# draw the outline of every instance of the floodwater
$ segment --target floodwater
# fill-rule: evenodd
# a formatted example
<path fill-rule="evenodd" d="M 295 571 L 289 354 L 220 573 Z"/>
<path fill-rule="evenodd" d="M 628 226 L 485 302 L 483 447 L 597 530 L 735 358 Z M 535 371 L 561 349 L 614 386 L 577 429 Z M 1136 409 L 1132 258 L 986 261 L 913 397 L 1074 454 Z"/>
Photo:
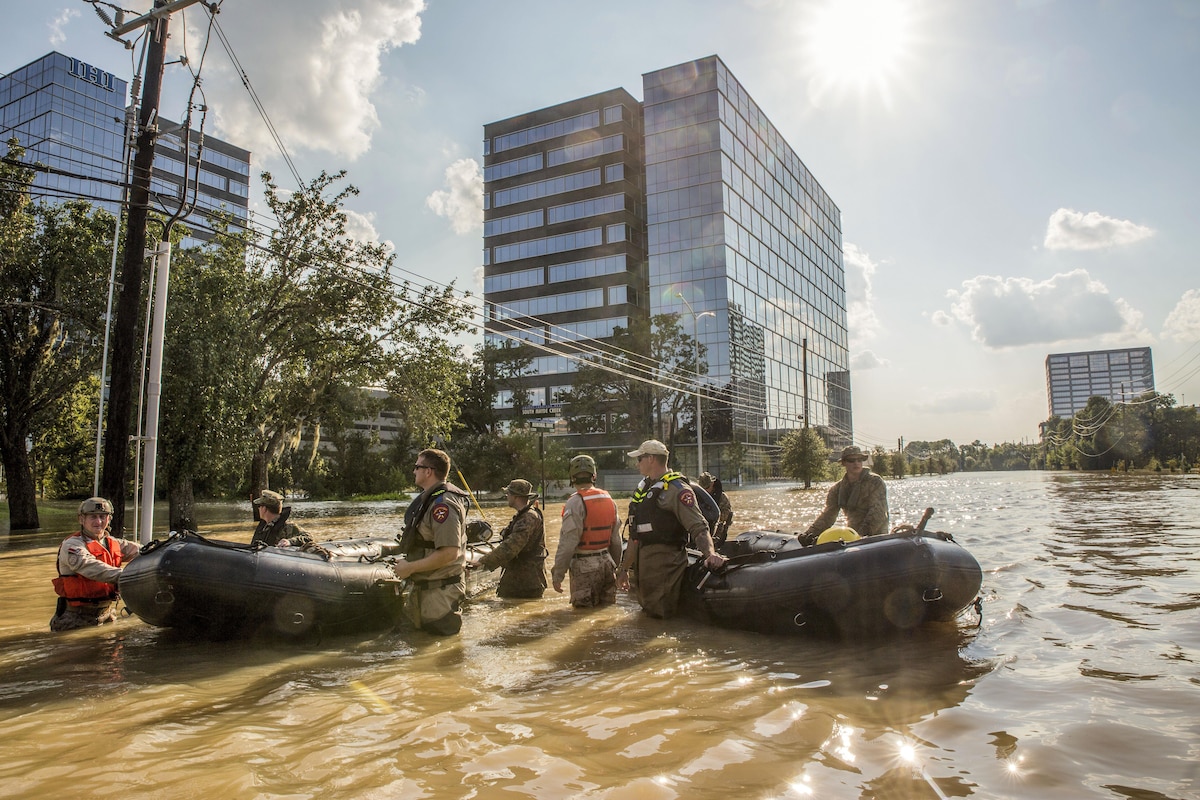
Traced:
<path fill-rule="evenodd" d="M 0 796 L 123 798 L 935 798 L 1200 798 L 1200 476 L 990 472 L 888 482 L 894 524 L 917 521 L 926 505 L 938 509 L 929 528 L 947 531 L 976 555 L 984 569 L 983 620 L 968 611 L 958 626 L 894 641 L 834 643 L 725 631 L 688 620 L 650 620 L 624 595 L 615 607 L 578 613 L 551 590 L 541 601 L 503 601 L 486 594 L 467 610 L 461 635 L 444 640 L 409 632 L 311 643 L 191 641 L 128 617 L 101 629 L 51 634 L 53 554 L 65 532 L 0 535 L 0 730 Z M 796 530 L 811 520 L 824 495 L 776 486 L 732 492 L 736 532 L 751 526 Z M 297 504 L 295 515 L 321 539 L 352 532 L 391 535 L 398 529 L 397 505 Z M 205 508 L 211 534 L 250 533 L 249 506 Z M 550 505 L 550 539 L 556 539 L 558 505 Z"/>

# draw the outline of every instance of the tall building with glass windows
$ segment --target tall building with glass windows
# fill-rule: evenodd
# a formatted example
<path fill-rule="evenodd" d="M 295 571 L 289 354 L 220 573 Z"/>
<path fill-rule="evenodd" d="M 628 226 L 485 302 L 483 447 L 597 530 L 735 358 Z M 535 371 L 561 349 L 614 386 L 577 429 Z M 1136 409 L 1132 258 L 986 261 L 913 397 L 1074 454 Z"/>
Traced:
<path fill-rule="evenodd" d="M 616 325 L 627 329 L 636 316 L 646 316 L 646 262 L 641 110 L 639 102 L 620 88 L 485 125 L 485 203 L 484 258 L 485 273 L 486 343 L 497 346 L 524 346 L 533 361 L 520 389 L 525 395 L 522 413 L 552 418 L 558 411 L 557 394 L 570 387 L 577 361 L 570 357 L 583 349 L 590 352 L 595 341 L 610 338 Z M 512 410 L 513 389 L 503 389 L 495 401 L 499 408 Z M 602 439 L 606 431 L 597 429 L 593 438 Z"/>
<path fill-rule="evenodd" d="M 1070 418 L 1085 408 L 1089 399 L 1094 396 L 1100 396 L 1114 403 L 1129 402 L 1144 394 L 1155 390 L 1151 349 L 1147 347 L 1053 354 L 1048 355 L 1045 362 L 1049 411 L 1051 416 Z"/>
<path fill-rule="evenodd" d="M 52 53 L 0 77 L 0 138 L 5 143 L 14 137 L 25 150 L 24 162 L 38 169 L 31 192 L 36 199 L 58 202 L 76 198 L 87 200 L 116 214 L 120 207 L 125 176 L 124 154 L 127 82 L 114 74 L 58 52 Z M 197 241 L 210 239 L 204 214 L 224 207 L 239 225 L 247 224 L 250 152 L 210 136 L 204 137 L 202 151 L 198 132 L 192 132 L 190 156 L 183 153 L 181 126 L 160 118 L 152 185 L 152 207 L 169 216 L 185 201 L 195 200 L 194 210 L 185 219 Z"/>
<path fill-rule="evenodd" d="M 831 446 L 839 447 L 853 440 L 846 301 L 840 210 L 764 113 L 716 55 L 644 74 L 640 111 L 645 137 L 626 150 L 622 168 L 631 193 L 625 200 L 632 209 L 645 205 L 644 230 L 635 230 L 637 214 L 626 220 L 624 237 L 645 243 L 645 265 L 631 266 L 625 280 L 632 314 L 678 313 L 685 333 L 695 333 L 704 349 L 702 376 L 689 376 L 704 397 L 704 468 L 729 476 L 736 472 L 750 478 L 777 475 L 779 438 L 807 422 L 822 432 Z M 532 191 L 547 178 L 535 173 L 500 184 L 495 172 L 486 172 L 485 284 L 489 333 L 497 329 L 503 312 L 492 310 L 493 301 L 515 310 L 505 324 L 538 325 L 519 316 L 535 306 L 514 306 L 514 302 L 534 302 L 560 294 L 539 282 L 517 287 L 500 277 L 525 268 L 496 260 L 499 231 L 492 224 L 512 216 L 496 209 L 499 191 Z M 552 114 L 543 121 L 527 115 L 486 126 L 485 171 L 512 158 L 497 158 L 498 124 L 507 132 L 563 121 L 568 103 L 534 114 Z M 696 465 L 695 429 L 677 431 L 674 441 L 680 466 Z M 572 361 L 555 363 L 555 385 L 570 385 Z M 552 231 L 538 228 L 536 217 L 520 237 L 541 242 Z M 623 446 L 634 439 L 612 430 L 606 445 Z M 575 203 L 577 189 L 564 188 L 554 203 Z M 604 138 L 597 132 L 573 135 L 591 140 Z"/>

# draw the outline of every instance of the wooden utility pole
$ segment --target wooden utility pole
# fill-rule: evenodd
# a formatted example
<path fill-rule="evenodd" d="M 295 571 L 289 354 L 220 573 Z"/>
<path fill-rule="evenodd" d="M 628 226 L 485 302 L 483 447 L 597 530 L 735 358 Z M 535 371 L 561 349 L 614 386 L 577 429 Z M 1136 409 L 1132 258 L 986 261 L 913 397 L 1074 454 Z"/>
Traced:
<path fill-rule="evenodd" d="M 112 502 L 114 509 L 112 530 L 119 535 L 123 533 L 130 437 L 133 426 L 133 402 L 136 372 L 138 335 L 144 277 L 146 233 L 158 116 L 170 13 L 200 0 L 155 0 L 152 10 L 143 16 L 114 28 L 111 34 L 118 37 L 144 25 L 148 27 L 147 57 L 129 197 L 125 243 L 120 280 L 120 289 L 112 323 L 112 363 L 100 485 L 100 494 Z"/>

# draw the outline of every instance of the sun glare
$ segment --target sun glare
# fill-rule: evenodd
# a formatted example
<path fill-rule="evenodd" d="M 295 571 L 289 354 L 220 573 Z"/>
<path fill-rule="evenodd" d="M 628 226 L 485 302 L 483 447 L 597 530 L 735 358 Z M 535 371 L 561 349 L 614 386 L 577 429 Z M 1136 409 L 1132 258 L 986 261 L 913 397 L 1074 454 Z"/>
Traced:
<path fill-rule="evenodd" d="M 811 76 L 809 84 L 815 102 L 831 91 L 851 89 L 862 95 L 875 90 L 886 102 L 890 100 L 891 85 L 910 53 L 913 15 L 911 0 L 825 0 L 823 4 L 815 7 L 803 23 L 803 37 L 807 67 Z"/>

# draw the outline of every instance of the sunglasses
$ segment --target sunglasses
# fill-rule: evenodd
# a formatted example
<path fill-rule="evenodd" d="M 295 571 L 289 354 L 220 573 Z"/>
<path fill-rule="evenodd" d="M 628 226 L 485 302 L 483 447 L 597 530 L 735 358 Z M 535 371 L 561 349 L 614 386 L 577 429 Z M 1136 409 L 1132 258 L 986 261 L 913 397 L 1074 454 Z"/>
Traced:
<path fill-rule="evenodd" d="M 414 466 L 414 470 L 425 469 L 427 469 L 431 470 L 433 468 L 429 466 L 421 464 L 417 464 L 415 465 Z"/>

